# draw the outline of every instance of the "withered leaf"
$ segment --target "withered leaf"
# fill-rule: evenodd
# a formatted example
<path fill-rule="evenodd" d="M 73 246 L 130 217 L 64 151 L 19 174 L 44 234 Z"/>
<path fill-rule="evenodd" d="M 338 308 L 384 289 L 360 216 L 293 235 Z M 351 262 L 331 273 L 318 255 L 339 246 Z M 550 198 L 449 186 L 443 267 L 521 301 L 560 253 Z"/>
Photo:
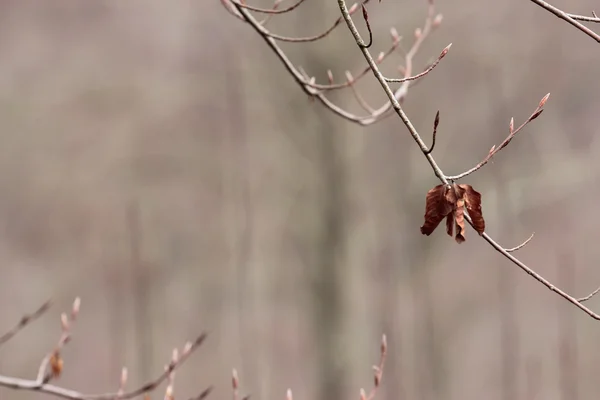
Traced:
<path fill-rule="evenodd" d="M 455 239 L 457 243 L 461 243 L 466 240 L 465 235 L 464 211 L 464 201 L 462 198 L 457 201 L 455 210 L 454 211 L 454 216 L 456 227 L 456 234 Z"/>
<path fill-rule="evenodd" d="M 449 188 L 445 185 L 437 185 L 437 186 L 429 190 L 426 196 L 426 201 L 425 220 L 424 224 L 420 229 L 422 234 L 429 236 L 437 227 L 442 220 L 449 214 L 452 212 L 453 206 L 447 199 L 447 192 L 449 192 Z"/>
<path fill-rule="evenodd" d="M 425 222 L 421 229 L 421 233 L 429 236 L 437 227 L 444 218 L 446 219 L 446 231 L 449 236 L 455 235 L 455 240 L 459 243 L 465 242 L 465 232 L 466 234 L 464 213 L 466 208 L 468 213 L 472 220 L 474 229 L 481 235 L 485 230 L 485 222 L 482 214 L 481 205 L 481 194 L 474 190 L 471 185 L 461 184 L 454 184 L 450 185 L 439 185 L 430 190 L 427 194 L 426 201 Z"/>
<path fill-rule="evenodd" d="M 481 194 L 475 190 L 474 190 L 472 186 L 465 184 L 459 185 L 459 187 L 465 191 L 464 198 L 468 213 L 472 220 L 474 229 L 481 235 L 485 230 L 485 222 L 482 214 L 481 203 Z"/>
<path fill-rule="evenodd" d="M 58 351 L 54 351 L 49 361 L 51 371 L 52 375 L 53 378 L 57 378 L 61 375 L 63 368 L 64 363 Z"/>
<path fill-rule="evenodd" d="M 451 212 L 446 218 L 446 226 L 447 234 L 451 237 L 453 236 L 454 228 L 454 220 L 453 215 Z"/>

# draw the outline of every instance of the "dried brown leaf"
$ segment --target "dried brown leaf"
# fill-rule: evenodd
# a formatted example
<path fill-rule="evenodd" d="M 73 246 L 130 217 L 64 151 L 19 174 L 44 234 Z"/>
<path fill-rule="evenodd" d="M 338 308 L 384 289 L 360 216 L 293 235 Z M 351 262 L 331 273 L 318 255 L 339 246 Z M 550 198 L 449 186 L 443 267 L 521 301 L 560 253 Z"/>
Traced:
<path fill-rule="evenodd" d="M 449 236 L 454 236 L 457 242 L 461 243 L 466 240 L 465 235 L 466 231 L 464 218 L 465 206 L 473 223 L 474 229 L 481 235 L 485 230 L 485 222 L 482 214 L 481 203 L 481 194 L 475 190 L 470 185 L 464 184 L 452 184 L 451 186 L 439 185 L 430 190 L 427 194 L 426 199 L 425 223 L 421 228 L 421 232 L 426 235 L 430 235 L 437 227 L 442 220 L 446 217 L 446 231 Z"/>
<path fill-rule="evenodd" d="M 465 184 L 459 185 L 459 187 L 465 191 L 464 198 L 468 213 L 472 220 L 474 229 L 481 235 L 485 230 L 485 221 L 482 214 L 481 201 L 481 194 L 475 190 L 474 190 L 472 186 Z"/>
<path fill-rule="evenodd" d="M 55 351 L 52 355 L 49 361 L 53 378 L 59 378 L 62 372 L 63 368 L 63 361 L 58 351 Z"/>
<path fill-rule="evenodd" d="M 437 227 L 442 220 L 449 214 L 451 213 L 453 208 L 452 203 L 447 200 L 448 193 L 451 192 L 445 185 L 438 185 L 427 192 L 426 199 L 425 222 L 420 229 L 422 234 L 429 236 Z"/>
<path fill-rule="evenodd" d="M 464 214 L 464 199 L 459 199 L 456 204 L 456 207 L 454 213 L 454 217 L 456 225 L 456 234 L 455 239 L 457 243 L 461 243 L 466 240 L 465 236 L 466 230 L 465 231 Z"/>
<path fill-rule="evenodd" d="M 454 223 L 453 214 L 451 213 L 447 215 L 446 220 L 446 229 L 447 233 L 451 238 L 454 234 Z"/>

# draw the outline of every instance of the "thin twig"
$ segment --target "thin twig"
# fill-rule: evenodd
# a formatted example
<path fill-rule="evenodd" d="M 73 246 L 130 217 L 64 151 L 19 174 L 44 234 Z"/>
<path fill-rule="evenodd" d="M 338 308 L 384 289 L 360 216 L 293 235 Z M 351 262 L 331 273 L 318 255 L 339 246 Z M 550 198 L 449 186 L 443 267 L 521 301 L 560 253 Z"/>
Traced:
<path fill-rule="evenodd" d="M 26 314 L 22 316 L 19 322 L 11 329 L 0 337 L 0 346 L 4 344 L 10 340 L 23 329 L 29 324 L 37 319 L 43 315 L 51 307 L 52 301 L 48 300 L 37 309 L 37 310 L 30 314 Z"/>
<path fill-rule="evenodd" d="M 292 11 L 302 4 L 306 0 L 299 0 L 295 3 L 288 7 L 284 9 L 279 10 L 277 9 L 278 5 L 281 0 L 279 0 L 272 9 L 266 9 L 252 6 L 245 4 L 239 4 L 243 7 L 251 11 L 267 14 L 275 15 L 278 14 L 283 14 Z"/>
<path fill-rule="evenodd" d="M 600 44 L 600 35 L 595 32 L 589 28 L 577 21 L 579 20 L 594 22 L 600 22 L 600 20 L 596 17 L 591 19 L 587 17 L 577 15 L 573 15 L 565 12 L 558 8 L 542 0 L 529 0 L 541 7 L 550 12 L 559 18 L 569 23 L 593 39 Z"/>
<path fill-rule="evenodd" d="M 195 341 L 187 344 L 176 362 L 172 361 L 167 365 L 164 372 L 155 379 L 134 390 L 121 394 L 117 392 L 113 393 L 93 394 L 87 394 L 49 384 L 44 384 L 40 385 L 38 381 L 0 376 L 0 386 L 15 389 L 36 391 L 62 398 L 76 400 L 112 400 L 118 397 L 124 400 L 133 398 L 152 391 L 168 378 L 170 373 L 182 365 L 187 358 L 203 343 L 206 338 L 206 334 L 202 333 Z"/>
<path fill-rule="evenodd" d="M 383 375 L 386 357 L 387 355 L 387 339 L 385 333 L 382 337 L 380 345 L 380 359 L 378 365 L 373 367 L 374 373 L 374 383 L 372 388 L 368 396 L 365 396 L 365 393 L 363 389 L 361 389 L 361 399 L 364 398 L 364 400 L 374 400 L 374 399 L 383 379 Z"/>
<path fill-rule="evenodd" d="M 443 49 L 443 50 L 435 61 L 431 64 L 422 72 L 418 74 L 413 76 L 409 76 L 402 78 L 384 78 L 389 83 L 404 83 L 404 82 L 417 80 L 423 77 L 433 70 L 440 62 L 444 56 L 448 53 L 449 50 L 452 45 L 451 42 L 447 47 Z"/>
<path fill-rule="evenodd" d="M 434 149 L 436 142 L 437 130 L 439 123 L 439 110 L 438 110 L 435 117 L 434 122 L 433 132 L 432 139 L 432 145 L 423 153 L 426 155 L 431 153 Z"/>
<path fill-rule="evenodd" d="M 370 48 L 373 42 L 373 36 L 368 16 L 368 13 L 366 8 L 364 4 L 361 4 L 363 17 L 364 20 L 369 34 L 369 40 L 368 44 L 364 44 L 366 48 Z"/>
<path fill-rule="evenodd" d="M 361 107 L 367 112 L 371 114 L 371 115 L 375 113 L 375 111 L 362 96 L 358 90 L 355 85 L 356 82 L 349 71 L 346 71 L 346 75 L 349 85 L 350 88 L 354 96 Z"/>
<path fill-rule="evenodd" d="M 522 248 L 526 245 L 533 239 L 534 235 L 534 233 L 532 233 L 531 236 L 522 243 L 512 248 L 506 249 L 507 252 L 510 253 L 514 252 Z"/>
<path fill-rule="evenodd" d="M 214 387 L 210 386 L 202 392 L 197 396 L 187 399 L 190 400 L 203 400 L 207 398 L 212 391 Z"/>
<path fill-rule="evenodd" d="M 600 287 L 598 287 L 598 288 L 588 295 L 584 297 L 577 299 L 580 302 L 584 302 L 589 300 L 598 293 L 600 292 Z"/>
<path fill-rule="evenodd" d="M 446 177 L 450 180 L 456 180 L 461 179 L 475 172 L 485 165 L 501 150 L 506 147 L 521 130 L 529 123 L 538 117 L 543 111 L 543 107 L 551 94 L 549 93 L 543 97 L 535 111 L 516 129 L 514 129 L 514 121 L 512 118 L 509 125 L 509 134 L 503 142 L 497 147 L 494 145 L 490 150 L 487 156 L 479 163 L 474 167 L 460 174 Z"/>
<path fill-rule="evenodd" d="M 249 23 L 252 27 L 263 39 L 283 64 L 286 69 L 307 95 L 318 100 L 327 108 L 335 114 L 351 122 L 364 126 L 373 124 L 392 114 L 392 104 L 388 101 L 367 116 L 362 116 L 351 113 L 338 106 L 328 99 L 323 91 L 336 89 L 348 86 L 347 82 L 342 84 L 324 85 L 319 85 L 308 79 L 295 67 L 277 43 L 270 35 L 269 31 L 237 0 L 228 0 L 237 13 L 239 13 L 244 21 Z M 405 77 L 411 77 L 413 59 L 427 37 L 439 24 L 442 16 L 434 16 L 434 7 L 431 3 L 425 23 L 405 58 L 406 67 L 404 69 Z M 402 102 L 408 92 L 411 82 L 406 81 L 393 94 L 398 102 Z M 394 50 L 398 45 L 400 38 L 392 29 L 393 45 Z M 371 68 L 367 67 L 356 79 L 366 74 Z M 359 4 L 366 4 L 369 0 L 364 0 Z M 356 11 L 355 5 L 351 11 Z"/>
<path fill-rule="evenodd" d="M 388 97 L 396 113 L 400 118 L 417 144 L 420 148 L 435 174 L 443 184 L 449 184 L 449 178 L 443 172 L 430 153 L 427 153 L 428 149 L 421 138 L 419 134 L 394 96 L 394 94 L 373 59 L 368 49 L 364 48 L 360 43 L 364 43 L 348 11 L 345 0 L 338 0 L 338 4 L 345 21 L 361 52 L 371 68 L 373 73 Z M 600 315 L 599 315 L 584 305 L 577 299 L 563 291 L 515 257 L 486 233 L 484 232 L 480 235 L 497 251 L 547 288 L 560 296 L 584 312 L 595 320 L 600 320 Z M 466 213 L 464 217 L 472 226 L 473 224 L 471 219 Z M 538 108 L 542 107 L 547 99 L 547 96 L 542 99 Z M 539 113 L 534 113 L 530 119 L 534 119 Z M 511 123 L 511 131 L 513 131 Z"/>

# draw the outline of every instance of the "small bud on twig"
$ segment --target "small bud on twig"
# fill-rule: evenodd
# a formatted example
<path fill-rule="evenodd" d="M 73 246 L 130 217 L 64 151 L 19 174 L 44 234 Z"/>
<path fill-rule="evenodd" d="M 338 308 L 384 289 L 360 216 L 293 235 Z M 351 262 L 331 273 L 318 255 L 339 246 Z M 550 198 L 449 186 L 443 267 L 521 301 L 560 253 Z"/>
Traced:
<path fill-rule="evenodd" d="M 123 367 L 122 370 L 121 376 L 120 387 L 123 389 L 125 386 L 127 382 L 128 376 L 128 371 L 126 367 Z"/>
<path fill-rule="evenodd" d="M 50 364 L 52 375 L 53 378 L 57 378 L 61 375 L 63 368 L 64 363 L 58 351 L 54 351 L 50 359 Z"/>
<path fill-rule="evenodd" d="M 451 43 L 445 48 L 444 48 L 439 57 L 440 60 L 447 54 L 452 45 L 452 43 Z"/>
<path fill-rule="evenodd" d="M 183 351 L 183 353 L 184 355 L 190 352 L 192 348 L 192 343 L 188 341 L 184 346 Z"/>
<path fill-rule="evenodd" d="M 62 313 L 61 316 L 61 328 L 63 332 L 67 332 L 69 329 L 69 325 L 68 318 L 66 314 L 67 313 Z"/>
<path fill-rule="evenodd" d="M 550 93 L 549 93 L 543 97 L 539 104 L 539 108 L 542 108 L 544 106 L 550 95 Z"/>
<path fill-rule="evenodd" d="M 381 373 L 379 367 L 375 366 L 374 367 L 374 384 L 375 388 L 379 387 L 381 379 Z"/>
<path fill-rule="evenodd" d="M 286 394 L 286 400 L 293 400 L 292 390 L 288 388 Z"/>
<path fill-rule="evenodd" d="M 348 82 L 349 83 L 351 84 L 354 80 L 352 75 L 350 71 L 345 71 L 346 78 Z"/>
<path fill-rule="evenodd" d="M 422 33 L 422 32 L 421 28 L 416 28 L 415 31 L 414 35 L 416 39 L 419 39 L 421 37 Z"/>
<path fill-rule="evenodd" d="M 75 321 L 79 313 L 81 304 L 81 300 L 78 296 L 74 301 L 72 308 L 71 315 L 71 320 Z"/>
<path fill-rule="evenodd" d="M 436 28 L 440 26 L 442 22 L 443 18 L 443 15 L 441 14 L 437 14 L 434 19 L 432 24 L 433 28 Z"/>
<path fill-rule="evenodd" d="M 233 369 L 232 372 L 232 388 L 235 390 L 237 390 L 239 386 L 239 381 L 238 374 L 236 369 Z"/>
<path fill-rule="evenodd" d="M 333 84 L 334 80 L 333 75 L 331 70 L 327 70 L 328 79 L 330 84 Z"/>
<path fill-rule="evenodd" d="M 360 390 L 360 400 L 365 400 L 367 399 L 365 390 L 362 387 Z"/>

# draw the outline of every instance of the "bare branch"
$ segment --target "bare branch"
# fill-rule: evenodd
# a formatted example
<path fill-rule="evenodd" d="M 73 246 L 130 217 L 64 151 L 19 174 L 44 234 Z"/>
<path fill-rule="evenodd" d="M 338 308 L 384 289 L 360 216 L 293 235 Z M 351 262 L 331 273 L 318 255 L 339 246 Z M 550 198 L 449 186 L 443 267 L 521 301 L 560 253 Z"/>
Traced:
<path fill-rule="evenodd" d="M 384 78 L 389 83 L 401 83 L 409 81 L 413 81 L 419 79 L 423 77 L 433 70 L 447 53 L 452 45 L 451 42 L 440 54 L 435 61 L 431 64 L 422 72 L 416 75 L 402 78 Z"/>
<path fill-rule="evenodd" d="M 210 386 L 198 395 L 189 399 L 190 400 L 203 400 L 207 398 L 212 391 L 214 387 Z"/>
<path fill-rule="evenodd" d="M 354 80 L 350 72 L 346 70 L 346 75 L 348 82 L 349 86 L 351 89 L 354 96 L 361 107 L 367 112 L 372 115 L 376 112 L 375 111 L 366 101 L 362 96 L 358 90 L 355 85 L 356 80 Z"/>
<path fill-rule="evenodd" d="M 246 4 L 241 4 L 239 5 L 251 11 L 257 12 L 261 13 L 274 15 L 287 13 L 295 9 L 302 4 L 306 0 L 300 0 L 284 9 L 278 10 L 278 4 L 280 4 L 281 0 L 277 0 L 274 5 L 272 9 L 267 9 L 256 7 L 251 6 Z"/>
<path fill-rule="evenodd" d="M 132 391 L 125 392 L 124 388 L 127 378 L 126 368 L 122 370 L 120 388 L 116 393 L 86 394 L 73 390 L 53 385 L 48 383 L 51 380 L 59 377 L 64 367 L 64 363 L 60 354 L 63 347 L 70 341 L 72 324 L 77 318 L 80 307 L 80 301 L 77 297 L 69 314 L 65 313 L 61 314 L 61 334 L 56 347 L 41 361 L 36 380 L 9 377 L 0 375 L 0 387 L 4 387 L 17 390 L 35 391 L 62 398 L 76 400 L 97 400 L 130 399 L 152 391 L 158 387 L 162 382 L 169 380 L 172 384 L 173 372 L 206 340 L 206 334 L 202 333 L 194 342 L 188 342 L 180 353 L 175 351 L 171 361 L 165 368 L 164 372 L 155 379 Z M 210 390 L 206 390 L 197 399 L 201 399 L 207 396 Z"/>
<path fill-rule="evenodd" d="M 598 288 L 588 295 L 584 297 L 577 299 L 580 302 L 584 302 L 589 300 L 598 293 L 600 292 L 600 287 L 598 287 Z"/>
<path fill-rule="evenodd" d="M 479 163 L 474 167 L 460 174 L 452 176 L 447 176 L 447 179 L 452 180 L 457 180 L 465 177 L 478 170 L 489 162 L 496 154 L 510 143 L 517 133 L 518 133 L 529 123 L 538 117 L 543 112 L 543 108 L 550 95 L 549 93 L 543 97 L 535 111 L 530 116 L 530 117 L 515 130 L 514 127 L 514 121 L 512 118 L 509 127 L 509 134 L 505 140 L 497 147 L 494 145 L 490 150 L 487 156 Z"/>
<path fill-rule="evenodd" d="M 382 337 L 380 347 L 380 359 L 378 365 L 373 366 L 374 374 L 374 378 L 373 387 L 370 392 L 368 396 L 365 396 L 364 389 L 361 389 L 361 398 L 364 398 L 366 400 L 374 400 L 377 392 L 381 384 L 385 363 L 387 352 L 387 339 L 385 333 Z"/>
<path fill-rule="evenodd" d="M 410 121 L 402 108 L 395 98 L 393 93 L 385 79 L 375 63 L 368 49 L 360 46 L 362 39 L 349 13 L 344 0 L 338 0 L 338 4 L 350 31 L 378 81 L 387 95 L 395 111 L 405 125 L 412 137 L 416 141 L 435 174 L 443 184 L 448 185 L 451 177 L 446 176 L 428 151 L 426 146 L 415 128 Z M 497 251 L 539 282 L 596 320 L 600 320 L 600 316 L 584 305 L 575 298 L 563 291 L 515 257 L 488 235 L 484 232 L 480 235 Z M 540 102 L 535 112 L 517 130 L 513 130 L 511 125 L 509 137 L 501 144 L 500 148 L 505 147 L 519 130 L 529 122 L 541 114 L 544 105 L 548 98 L 547 94 Z M 473 222 L 469 215 L 465 214 L 464 216 L 471 226 L 473 226 Z"/>
<path fill-rule="evenodd" d="M 512 248 L 506 249 L 506 252 L 511 253 L 516 251 L 522 248 L 526 245 L 533 239 L 534 235 L 534 233 L 532 233 L 531 236 L 522 243 Z"/>
<path fill-rule="evenodd" d="M 361 6 L 362 8 L 363 19 L 364 18 L 369 35 L 369 41 L 367 45 L 366 43 L 363 47 L 370 48 L 373 42 L 373 36 L 369 21 L 367 9 L 363 3 Z"/>
<path fill-rule="evenodd" d="M 439 124 L 439 110 L 438 110 L 435 117 L 434 122 L 433 132 L 432 139 L 432 143 L 431 147 L 424 152 L 426 155 L 431 153 L 434 149 L 436 143 L 437 129 L 437 128 Z"/>
<path fill-rule="evenodd" d="M 53 301 L 49 300 L 43 304 L 35 311 L 33 313 L 24 315 L 16 325 L 11 329 L 0 337 L 0 346 L 1 346 L 10 340 L 23 329 L 29 324 L 37 319 L 47 312 L 51 305 Z"/>
<path fill-rule="evenodd" d="M 431 148 L 427 147 L 416 129 L 406 114 L 401 105 L 407 93 L 410 83 L 424 76 L 432 70 L 448 52 L 449 45 L 436 60 L 420 74 L 412 75 L 414 57 L 425 39 L 433 29 L 441 24 L 442 15 L 434 15 L 434 7 L 433 0 L 429 0 L 428 13 L 424 27 L 415 31 L 415 40 L 410 50 L 406 53 L 404 66 L 398 67 L 405 77 L 397 79 L 384 77 L 378 67 L 385 54 L 374 59 L 369 50 L 372 43 L 372 32 L 367 11 L 363 7 L 363 17 L 366 21 L 370 39 L 366 44 L 352 19 L 352 15 L 356 9 L 356 4 L 349 9 L 344 0 L 338 0 L 338 5 L 345 22 L 370 69 L 384 91 L 389 101 L 379 108 L 374 109 L 366 104 L 356 91 L 355 95 L 359 103 L 371 115 L 363 117 L 348 112 L 335 105 L 324 95 L 324 91 L 345 87 L 354 88 L 355 81 L 350 76 L 344 84 L 333 84 L 333 76 L 329 74 L 329 85 L 317 85 L 314 80 L 301 72 L 293 65 L 275 41 L 279 37 L 266 30 L 238 0 L 230 0 L 237 11 L 267 43 L 304 91 L 309 96 L 317 99 L 334 113 L 350 121 L 363 125 L 370 125 L 395 112 L 405 125 L 411 136 L 419 147 L 434 173 L 443 184 L 447 186 L 453 181 L 463 178 L 480 169 L 492 159 L 494 155 L 507 146 L 520 131 L 543 112 L 543 107 L 549 95 L 544 96 L 536 109 L 526 121 L 515 129 L 513 119 L 509 125 L 509 135 L 498 147 L 493 146 L 486 157 L 474 167 L 458 175 L 445 175 L 431 154 L 434 147 L 439 119 L 434 123 L 434 134 Z M 478 232 L 493 248 L 539 282 L 595 319 L 600 320 L 600 316 L 581 303 L 584 299 L 576 299 L 554 285 L 511 254 L 526 245 L 533 236 L 520 245 L 509 249 L 500 245 L 480 228 Z M 567 14 L 540 0 L 531 0 L 535 3 L 568 21 L 600 42 L 600 37 L 576 21 L 597 22 L 597 15 L 592 12 L 593 18 Z M 395 92 L 390 88 L 389 83 L 400 83 L 402 84 Z M 473 221 L 467 211 L 463 216 L 473 227 Z M 397 35 L 392 30 L 392 37 L 396 39 Z M 301 38 L 293 41 L 301 41 L 308 38 Z M 364 392 L 360 396 L 367 398 Z M 362 1 L 363 5 L 368 1 Z"/>
<path fill-rule="evenodd" d="M 268 32 L 267 31 L 266 35 L 276 40 L 285 42 L 298 43 L 314 42 L 326 37 L 342 22 L 342 18 L 340 17 L 328 28 L 324 32 L 312 36 L 302 37 L 293 37 L 285 36 Z"/>
<path fill-rule="evenodd" d="M 392 106 L 390 102 L 385 103 L 367 115 L 363 116 L 347 111 L 333 103 L 326 95 L 327 91 L 350 87 L 351 83 L 347 82 L 336 84 L 323 85 L 315 83 L 313 79 L 306 76 L 293 64 L 279 46 L 271 33 L 237 0 L 228 0 L 236 13 L 240 14 L 244 21 L 248 22 L 274 52 L 286 69 L 307 95 L 320 101 L 324 106 L 337 115 L 351 122 L 364 126 L 370 125 L 380 121 L 391 114 Z M 428 36 L 439 24 L 441 20 L 441 15 L 435 16 L 433 4 L 430 4 L 428 14 L 423 28 L 419 30 L 421 34 L 416 39 L 405 58 L 406 65 L 403 69 L 406 78 L 411 76 L 413 60 L 423 42 Z M 376 62 L 380 63 L 398 47 L 400 39 L 395 30 L 391 30 L 393 42 L 391 49 L 384 53 Z M 411 82 L 406 81 L 393 93 L 398 101 L 403 101 L 408 92 Z M 356 77 L 352 84 L 369 71 L 371 67 L 367 67 Z M 349 12 L 354 12 L 359 8 L 356 3 Z M 367 4 L 369 0 L 365 0 L 359 4 Z"/>
<path fill-rule="evenodd" d="M 542 0 L 530 0 L 534 3 L 541 7 L 550 12 L 559 18 L 569 23 L 593 39 L 600 44 L 600 35 L 593 31 L 589 28 L 577 21 L 577 20 L 591 22 L 600 23 L 600 18 L 597 17 L 595 13 L 593 13 L 594 17 L 587 17 L 579 15 L 575 15 L 567 13 L 556 7 Z"/>

